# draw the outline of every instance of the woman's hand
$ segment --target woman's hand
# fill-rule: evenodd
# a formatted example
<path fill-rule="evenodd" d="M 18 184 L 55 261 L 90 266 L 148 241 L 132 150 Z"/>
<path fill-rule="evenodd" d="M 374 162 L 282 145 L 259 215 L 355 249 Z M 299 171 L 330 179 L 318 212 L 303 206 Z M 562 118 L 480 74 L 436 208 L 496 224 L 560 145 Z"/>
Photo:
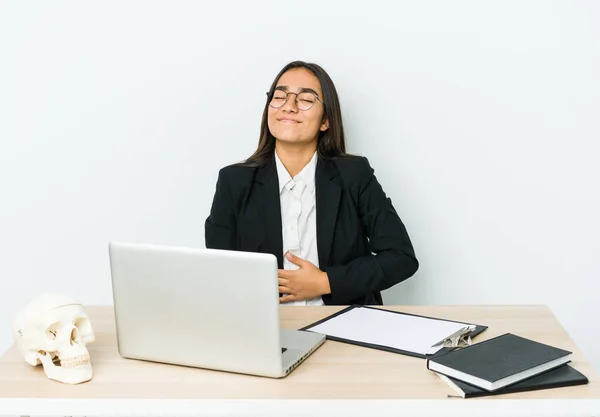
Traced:
<path fill-rule="evenodd" d="M 312 263 L 288 252 L 286 258 L 300 268 L 296 270 L 278 270 L 279 280 L 279 292 L 283 294 L 279 301 L 283 303 L 308 299 L 323 295 L 331 292 L 327 273 L 319 269 Z"/>

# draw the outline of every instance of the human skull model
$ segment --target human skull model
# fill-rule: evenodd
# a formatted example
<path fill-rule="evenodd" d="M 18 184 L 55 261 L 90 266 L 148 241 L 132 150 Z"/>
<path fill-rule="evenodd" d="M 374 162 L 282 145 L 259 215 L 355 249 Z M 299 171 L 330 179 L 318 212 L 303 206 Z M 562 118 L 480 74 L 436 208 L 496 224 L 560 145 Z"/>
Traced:
<path fill-rule="evenodd" d="M 45 374 L 50 379 L 65 383 L 76 384 L 88 381 L 92 378 L 93 372 L 89 354 L 86 345 L 94 341 L 95 337 L 89 318 L 85 312 L 81 303 L 77 300 L 66 295 L 49 293 L 40 295 L 31 300 L 25 308 L 17 314 L 13 327 L 13 336 L 20 352 L 28 364 L 35 366 L 42 364 Z"/>

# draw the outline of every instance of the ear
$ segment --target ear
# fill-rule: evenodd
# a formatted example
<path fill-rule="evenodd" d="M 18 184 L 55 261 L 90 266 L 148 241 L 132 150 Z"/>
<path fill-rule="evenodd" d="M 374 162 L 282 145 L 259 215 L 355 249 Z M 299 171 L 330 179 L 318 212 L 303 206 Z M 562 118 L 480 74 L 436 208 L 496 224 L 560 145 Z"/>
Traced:
<path fill-rule="evenodd" d="M 329 126 L 329 122 L 327 118 L 325 118 L 322 123 L 320 129 L 321 131 L 325 131 L 328 130 Z"/>

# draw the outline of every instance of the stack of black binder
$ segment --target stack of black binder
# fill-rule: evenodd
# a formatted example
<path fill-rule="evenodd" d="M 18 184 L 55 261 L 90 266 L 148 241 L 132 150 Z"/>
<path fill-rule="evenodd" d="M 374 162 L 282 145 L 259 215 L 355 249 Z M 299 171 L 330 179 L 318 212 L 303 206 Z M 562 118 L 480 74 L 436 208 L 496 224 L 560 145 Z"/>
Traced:
<path fill-rule="evenodd" d="M 440 355 L 437 355 L 427 359 L 427 368 L 435 373 L 446 382 L 463 398 L 485 396 L 586 384 L 588 380 L 584 375 L 568 365 L 572 352 L 508 333 L 497 337 Z"/>

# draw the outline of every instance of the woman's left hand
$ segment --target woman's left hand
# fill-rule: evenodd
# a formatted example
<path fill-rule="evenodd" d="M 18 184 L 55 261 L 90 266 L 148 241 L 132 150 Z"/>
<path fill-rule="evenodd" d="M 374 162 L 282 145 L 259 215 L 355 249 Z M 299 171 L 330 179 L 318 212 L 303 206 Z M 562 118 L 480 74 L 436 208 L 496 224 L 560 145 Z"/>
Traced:
<path fill-rule="evenodd" d="M 287 259 L 299 267 L 299 269 L 293 270 L 278 270 L 279 280 L 279 292 L 285 295 L 279 298 L 281 303 L 303 300 L 313 298 L 321 295 L 331 293 L 328 277 L 326 272 L 322 271 L 311 262 L 294 255 L 289 252 L 286 255 Z"/>

